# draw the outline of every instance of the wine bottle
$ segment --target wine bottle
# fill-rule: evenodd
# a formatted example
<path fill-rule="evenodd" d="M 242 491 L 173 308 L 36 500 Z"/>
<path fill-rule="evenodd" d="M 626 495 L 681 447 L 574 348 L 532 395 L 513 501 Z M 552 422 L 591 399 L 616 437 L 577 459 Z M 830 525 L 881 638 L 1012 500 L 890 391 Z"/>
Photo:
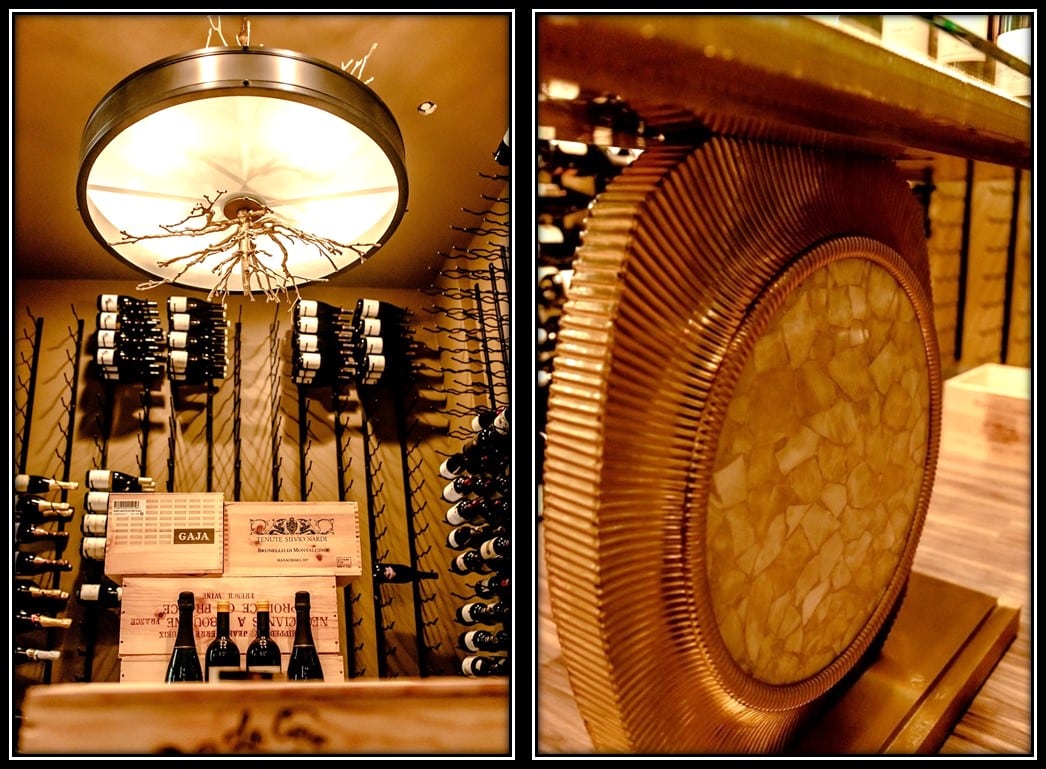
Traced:
<path fill-rule="evenodd" d="M 489 563 L 506 557 L 511 553 L 510 544 L 510 540 L 505 536 L 498 535 L 483 542 L 479 549 L 480 555 Z"/>
<path fill-rule="evenodd" d="M 167 335 L 167 350 L 185 350 L 191 352 L 205 352 L 215 356 L 226 357 L 228 348 L 228 341 L 226 335 L 219 330 L 214 332 L 206 331 L 202 333 L 194 334 L 183 331 L 170 331 Z"/>
<path fill-rule="evenodd" d="M 177 331 L 194 332 L 225 328 L 229 324 L 226 319 L 218 317 L 202 317 L 188 313 L 173 313 L 169 315 L 170 330 Z"/>
<path fill-rule="evenodd" d="M 997 47 L 1030 65 L 1032 50 L 1032 41 L 1031 14 L 1021 15 L 998 15 L 995 20 L 994 42 Z M 995 86 L 1011 96 L 1027 101 L 1031 100 L 1031 77 L 999 62 L 995 64 Z"/>
<path fill-rule="evenodd" d="M 62 559 L 50 559 L 29 552 L 17 551 L 15 561 L 15 574 L 32 575 L 61 571 L 72 571 L 72 565 L 70 561 Z"/>
<path fill-rule="evenodd" d="M 498 415 L 499 411 L 506 407 L 501 407 L 497 409 L 480 410 L 473 418 L 471 425 L 473 431 L 478 433 L 487 427 L 493 424 Z"/>
<path fill-rule="evenodd" d="M 102 294 L 98 296 L 97 305 L 98 310 L 102 312 L 124 312 L 133 313 L 157 310 L 157 302 L 124 295 L 108 294 Z"/>
<path fill-rule="evenodd" d="M 220 303 L 214 303 L 196 298 L 184 296 L 172 296 L 167 299 L 167 309 L 169 315 L 178 314 L 190 314 L 206 316 L 214 316 L 224 318 L 225 310 Z"/>
<path fill-rule="evenodd" d="M 94 491 L 116 492 L 120 493 L 139 492 L 151 492 L 155 490 L 155 481 L 150 477 L 144 476 L 140 477 L 119 471 L 114 471 L 102 469 L 96 469 L 87 471 L 86 480 L 87 487 Z"/>
<path fill-rule="evenodd" d="M 161 345 L 151 338 L 142 338 L 123 331 L 108 329 L 98 329 L 96 333 L 96 348 L 118 349 L 141 355 L 154 355 L 161 350 Z"/>
<path fill-rule="evenodd" d="M 510 642 L 508 632 L 504 630 L 491 631 L 480 629 L 464 632 L 459 636 L 458 644 L 461 649 L 473 652 L 487 652 L 508 651 Z"/>
<path fill-rule="evenodd" d="M 40 475 L 28 474 L 16 474 L 14 481 L 14 492 L 21 494 L 41 494 L 63 490 L 73 490 L 79 487 L 76 481 L 62 481 Z"/>
<path fill-rule="evenodd" d="M 435 579 L 439 576 L 433 572 L 416 570 L 404 564 L 388 563 L 376 563 L 373 570 L 373 578 L 376 583 L 408 583 L 424 579 Z"/>
<path fill-rule="evenodd" d="M 497 147 L 492 154 L 494 161 L 499 165 L 506 167 L 510 166 L 511 153 L 509 147 L 509 130 L 507 129 L 503 137 L 500 141 Z"/>
<path fill-rule="evenodd" d="M 89 513 L 82 516 L 81 521 L 81 533 L 88 536 L 105 537 L 107 526 L 107 515 L 94 513 Z"/>
<path fill-rule="evenodd" d="M 472 586 L 477 596 L 481 598 L 491 598 L 495 597 L 504 599 L 509 597 L 510 589 L 510 577 L 505 574 L 497 572 L 489 576 L 479 580 Z"/>
<path fill-rule="evenodd" d="M 166 683 L 179 682 L 198 682 L 203 680 L 201 665 L 196 646 L 193 622 L 195 603 L 194 593 L 190 591 L 182 591 L 178 597 L 179 619 L 177 633 L 168 664 L 165 679 Z"/>
<path fill-rule="evenodd" d="M 98 312 L 96 319 L 96 325 L 99 329 L 116 330 L 125 330 L 136 336 L 142 337 L 151 336 L 160 330 L 159 317 L 151 314 L 138 317 L 129 317 L 121 313 L 109 312 Z"/>
<path fill-rule="evenodd" d="M 287 676 L 288 680 L 323 680 L 322 666 L 313 639 L 311 627 L 311 610 L 310 593 L 306 591 L 298 591 L 295 595 L 296 622 L 294 643 L 288 660 Z"/>
<path fill-rule="evenodd" d="M 330 339 L 350 339 L 355 335 L 351 321 L 328 318 L 301 316 L 295 318 L 293 330 L 297 333 L 318 335 Z"/>
<path fill-rule="evenodd" d="M 27 518 L 35 522 L 45 519 L 62 518 L 67 519 L 74 514 L 71 503 L 47 500 L 37 496 L 18 493 L 15 504 L 15 511 L 19 517 Z"/>
<path fill-rule="evenodd" d="M 510 615 L 508 605 L 500 600 L 493 603 L 470 602 L 458 607 L 455 613 L 456 621 L 466 625 L 478 624 L 493 625 L 504 622 Z"/>
<path fill-rule="evenodd" d="M 237 645 L 230 635 L 230 618 L 231 604 L 229 600 L 220 599 L 216 604 L 216 627 L 215 636 L 210 642 L 205 653 L 205 673 L 207 682 L 215 682 L 219 680 L 221 672 L 227 670 L 240 670 L 241 664 L 241 653 Z"/>
<path fill-rule="evenodd" d="M 461 551 L 473 546 L 483 541 L 484 537 L 489 537 L 491 533 L 491 529 L 489 525 L 474 526 L 470 524 L 463 524 L 458 526 L 448 533 L 446 541 L 448 547 L 455 550 Z"/>
<path fill-rule="evenodd" d="M 107 515 L 108 511 L 109 496 L 109 492 L 105 491 L 89 491 L 85 494 L 84 501 L 84 509 L 92 513 Z"/>
<path fill-rule="evenodd" d="M 69 593 L 60 589 L 44 588 L 29 580 L 15 579 L 14 592 L 17 602 L 22 604 L 35 601 L 47 601 L 64 602 L 68 600 Z"/>
<path fill-rule="evenodd" d="M 93 561 L 104 562 L 106 549 L 106 538 L 103 536 L 84 536 L 81 540 L 80 549 L 80 553 L 83 558 Z"/>
<path fill-rule="evenodd" d="M 445 486 L 442 492 L 442 497 L 446 502 L 456 503 L 469 494 L 485 497 L 491 495 L 494 491 L 494 482 L 491 476 L 482 474 L 463 475 L 456 478 Z"/>
<path fill-rule="evenodd" d="M 69 536 L 69 532 L 62 530 L 50 530 L 27 520 L 25 520 L 19 525 L 16 536 L 16 544 L 26 544 L 38 542 L 52 542 L 56 547 L 63 546 L 68 540 Z"/>
<path fill-rule="evenodd" d="M 403 320 L 407 313 L 404 309 L 385 301 L 362 298 L 357 301 L 354 312 L 353 317 L 362 319 L 369 318 L 376 318 L 386 323 L 398 323 Z"/>
<path fill-rule="evenodd" d="M 121 348 L 101 347 L 97 349 L 95 361 L 98 365 L 107 369 L 113 369 L 122 372 L 126 370 L 147 370 L 162 363 L 155 350 L 150 350 L 143 347 L 134 347 L 126 346 Z"/>
<path fill-rule="evenodd" d="M 451 572 L 461 575 L 466 575 L 471 573 L 484 574 L 492 571 L 490 565 L 485 561 L 477 550 L 473 549 L 465 552 L 451 560 L 449 568 Z"/>
<path fill-rule="evenodd" d="M 106 608 L 116 608 L 121 605 L 123 587 L 111 582 L 106 581 L 99 583 L 87 583 L 81 584 L 77 592 L 77 598 L 81 604 Z"/>
<path fill-rule="evenodd" d="M 270 601 L 258 601 L 256 605 L 256 634 L 248 646 L 245 656 L 246 671 L 268 672 L 278 676 L 282 671 L 282 656 L 281 651 L 274 639 L 270 637 Z"/>
<path fill-rule="evenodd" d="M 28 609 L 18 608 L 14 614 L 16 632 L 28 632 L 40 629 L 52 628 L 61 629 L 68 629 L 72 624 L 72 618 L 60 618 L 34 612 Z"/>
<path fill-rule="evenodd" d="M 482 497 L 473 497 L 461 500 L 448 509 L 445 515 L 445 520 L 452 525 L 457 526 L 472 522 L 484 517 L 489 507 L 489 500 Z"/>
<path fill-rule="evenodd" d="M 468 655 L 461 661 L 461 670 L 464 675 L 471 677 L 498 676 L 507 676 L 509 672 L 508 656 L 501 656 Z"/>
<path fill-rule="evenodd" d="M 14 649 L 14 661 L 16 665 L 19 665 L 31 662 L 51 662 L 59 660 L 61 656 L 61 650 L 45 650 L 28 647 L 16 646 Z"/>
<path fill-rule="evenodd" d="M 334 318 L 347 317 L 351 315 L 348 309 L 335 305 L 316 300 L 311 300 L 299 299 L 294 308 L 294 312 L 297 317 L 315 317 Z"/>

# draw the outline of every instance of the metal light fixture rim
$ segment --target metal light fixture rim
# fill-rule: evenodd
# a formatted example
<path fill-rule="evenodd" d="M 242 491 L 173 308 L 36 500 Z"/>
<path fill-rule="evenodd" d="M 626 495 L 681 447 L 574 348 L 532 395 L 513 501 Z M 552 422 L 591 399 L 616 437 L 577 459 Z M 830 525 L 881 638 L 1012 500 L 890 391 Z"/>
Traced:
<path fill-rule="evenodd" d="M 395 212 L 375 247 L 383 246 L 400 224 L 406 211 L 409 190 L 402 134 L 390 109 L 372 88 L 329 62 L 295 51 L 277 48 L 210 47 L 174 54 L 151 63 L 126 76 L 103 96 L 86 122 L 82 136 L 76 194 L 78 210 L 90 233 L 107 251 L 136 270 L 150 276 L 155 274 L 127 259 L 106 241 L 92 221 L 86 197 L 88 180 L 95 161 L 108 144 L 124 130 L 152 114 L 188 101 L 231 96 L 255 96 L 286 100 L 321 109 L 359 128 L 380 147 L 393 168 L 400 191 Z M 361 263 L 361 258 L 327 276 L 332 276 Z M 203 77 L 203 61 L 207 61 L 213 75 Z M 199 289 L 197 285 L 174 282 L 170 285 Z M 235 295 L 246 291 L 229 291 Z"/>

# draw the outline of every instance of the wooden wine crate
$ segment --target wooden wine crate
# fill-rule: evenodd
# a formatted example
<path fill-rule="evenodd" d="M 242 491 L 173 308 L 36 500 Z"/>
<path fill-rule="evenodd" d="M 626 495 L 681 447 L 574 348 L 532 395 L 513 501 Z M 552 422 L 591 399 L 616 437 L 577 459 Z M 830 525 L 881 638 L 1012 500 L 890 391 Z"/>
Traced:
<path fill-rule="evenodd" d="M 292 647 L 296 622 L 294 603 L 295 591 L 310 592 L 312 631 L 317 650 L 322 654 L 341 654 L 338 606 L 338 589 L 333 576 L 299 577 L 128 577 L 124 581 L 120 612 L 119 655 L 122 663 L 129 658 L 143 655 L 167 658 L 173 645 L 179 618 L 177 602 L 180 591 L 192 591 L 195 597 L 194 630 L 198 652 L 202 655 L 215 634 L 216 602 L 220 599 L 230 599 L 230 634 L 243 653 L 256 633 L 256 602 L 261 599 L 270 601 L 270 634 L 286 657 Z"/>
<path fill-rule="evenodd" d="M 17 748 L 23 755 L 160 755 L 183 754 L 360 755 L 389 754 L 507 755 L 510 749 L 509 689 L 508 680 L 449 678 L 357 680 L 341 683 L 274 682 L 182 683 L 64 683 L 30 687 L 25 698 Z"/>
<path fill-rule="evenodd" d="M 1031 418 L 1030 411 L 1031 373 L 1030 368 L 988 363 L 945 380 L 943 388 L 943 420 L 947 435 L 942 437 L 948 449 L 956 448 L 979 458 L 1022 459 L 1031 455 Z"/>
<path fill-rule="evenodd" d="M 111 493 L 108 500 L 106 533 L 105 574 L 119 584 L 127 577 L 139 575 L 220 575 L 223 571 L 224 549 L 224 494 L 216 492 L 188 493 Z"/>
<path fill-rule="evenodd" d="M 164 681 L 169 660 L 169 654 L 163 655 L 137 655 L 120 659 L 120 683 L 155 683 Z M 328 654 L 319 654 L 325 683 L 345 681 L 345 663 L 341 654 Z M 286 680 L 286 667 L 289 660 L 290 646 L 283 650 L 283 659 L 284 675 L 273 680 Z M 203 656 L 206 646 L 199 646 L 199 652 L 201 659 L 201 670 L 204 666 Z M 240 682 L 220 681 L 220 685 Z M 245 651 L 247 644 L 242 644 L 241 653 Z"/>
<path fill-rule="evenodd" d="M 331 575 L 339 586 L 362 574 L 362 562 L 357 502 L 230 502 L 225 505 L 226 519 L 224 570 L 225 576 L 247 576 L 252 575 L 291 576 Z"/>

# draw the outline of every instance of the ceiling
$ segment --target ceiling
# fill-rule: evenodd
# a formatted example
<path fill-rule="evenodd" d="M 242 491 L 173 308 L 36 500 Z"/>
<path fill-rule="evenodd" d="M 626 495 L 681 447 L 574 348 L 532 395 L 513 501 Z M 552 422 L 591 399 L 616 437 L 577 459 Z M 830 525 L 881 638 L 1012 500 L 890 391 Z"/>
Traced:
<path fill-rule="evenodd" d="M 305 13 L 294 15 L 250 14 L 250 46 L 292 50 L 337 66 L 366 57 L 363 77 L 395 116 L 404 140 L 409 190 L 407 213 L 387 244 L 364 264 L 348 268 L 324 284 L 336 287 L 415 288 L 430 286 L 445 255 L 470 246 L 471 230 L 485 226 L 475 212 L 493 207 L 488 197 L 506 195 L 502 182 L 488 177 L 509 173 L 492 158 L 511 123 L 510 96 L 512 13 L 335 15 Z M 91 112 L 110 89 L 136 70 L 171 55 L 206 47 L 212 24 L 219 26 L 226 41 L 233 46 L 244 16 L 191 13 L 110 15 L 13 13 L 10 17 L 13 102 L 12 133 L 12 278 L 16 279 L 85 279 L 141 281 L 144 275 L 108 253 L 92 238 L 77 209 L 76 192 L 81 135 Z M 435 102 L 437 110 L 425 116 L 417 109 L 425 101 Z M 222 45 L 215 32 L 211 45 Z"/>

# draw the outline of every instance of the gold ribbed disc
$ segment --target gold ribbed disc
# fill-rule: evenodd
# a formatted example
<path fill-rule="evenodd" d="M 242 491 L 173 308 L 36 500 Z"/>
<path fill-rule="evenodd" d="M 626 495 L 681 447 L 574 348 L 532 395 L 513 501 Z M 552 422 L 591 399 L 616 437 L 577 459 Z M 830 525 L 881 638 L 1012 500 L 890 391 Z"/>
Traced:
<path fill-rule="evenodd" d="M 895 168 L 884 160 L 717 138 L 699 147 L 660 147 L 648 150 L 610 185 L 591 211 L 561 323 L 549 401 L 543 507 L 551 605 L 574 694 L 596 748 L 602 752 L 689 753 L 762 752 L 782 750 L 814 708 L 881 643 L 903 595 L 932 489 L 939 440 L 941 387 L 921 210 Z"/>

